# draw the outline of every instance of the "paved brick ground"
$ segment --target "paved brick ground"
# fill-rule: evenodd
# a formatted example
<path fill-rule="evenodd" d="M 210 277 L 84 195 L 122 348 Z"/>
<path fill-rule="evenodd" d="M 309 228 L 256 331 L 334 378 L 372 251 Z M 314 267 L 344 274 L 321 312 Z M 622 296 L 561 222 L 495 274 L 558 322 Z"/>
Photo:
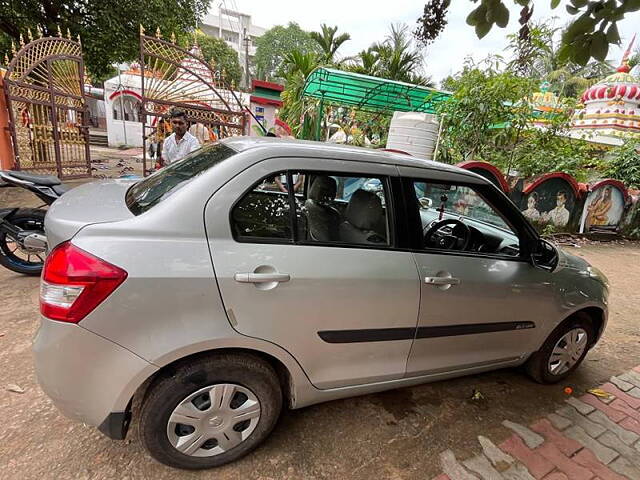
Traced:
<path fill-rule="evenodd" d="M 478 440 L 482 450 L 481 454 L 465 460 L 458 460 L 450 449 L 442 452 L 440 458 L 442 473 L 433 480 L 640 480 L 640 365 L 598 387 L 611 395 L 607 398 L 589 394 L 579 398 L 573 397 L 566 398 L 566 404 L 547 416 L 527 426 L 505 419 L 502 424 L 514 432 L 512 436 L 497 446 L 485 437 L 479 435 Z"/>

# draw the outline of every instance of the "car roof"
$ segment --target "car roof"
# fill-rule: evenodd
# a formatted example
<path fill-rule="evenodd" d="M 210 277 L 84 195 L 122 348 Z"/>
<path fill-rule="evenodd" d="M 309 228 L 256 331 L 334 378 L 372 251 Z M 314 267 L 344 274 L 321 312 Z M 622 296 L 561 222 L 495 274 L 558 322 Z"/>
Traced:
<path fill-rule="evenodd" d="M 239 137 L 228 137 L 221 142 L 239 152 L 259 148 L 267 148 L 272 152 L 276 152 L 280 155 L 287 156 L 304 156 L 327 157 L 327 155 L 340 159 L 354 159 L 376 163 L 443 171 L 466 175 L 471 177 L 485 179 L 479 175 L 464 169 L 450 165 L 405 154 L 367 148 L 323 142 L 269 137 L 256 137 L 243 136 Z"/>

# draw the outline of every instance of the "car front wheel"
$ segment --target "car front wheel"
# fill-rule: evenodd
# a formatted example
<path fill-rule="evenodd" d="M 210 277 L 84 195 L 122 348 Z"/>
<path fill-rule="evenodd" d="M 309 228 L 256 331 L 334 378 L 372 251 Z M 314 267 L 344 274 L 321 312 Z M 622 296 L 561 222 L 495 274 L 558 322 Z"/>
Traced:
<path fill-rule="evenodd" d="M 578 314 L 572 319 L 562 324 L 551 333 L 539 351 L 533 354 L 526 364 L 527 373 L 537 382 L 549 384 L 559 382 L 568 376 L 581 364 L 594 340 L 594 332 L 590 318 L 583 314 Z"/>
<path fill-rule="evenodd" d="M 187 469 L 203 469 L 216 467 L 235 460 L 250 452 L 268 436 L 275 425 L 282 407 L 282 394 L 276 373 L 270 365 L 256 356 L 235 355 L 213 355 L 199 358 L 189 363 L 184 363 L 173 371 L 163 375 L 152 384 L 143 402 L 140 415 L 140 438 L 145 447 L 156 460 L 173 467 Z"/>

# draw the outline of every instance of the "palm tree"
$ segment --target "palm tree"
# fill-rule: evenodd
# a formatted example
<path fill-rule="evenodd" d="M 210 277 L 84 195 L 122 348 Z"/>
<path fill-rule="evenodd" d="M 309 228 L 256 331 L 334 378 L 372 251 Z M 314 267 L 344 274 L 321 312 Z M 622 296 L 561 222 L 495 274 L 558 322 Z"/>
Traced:
<path fill-rule="evenodd" d="M 357 60 L 347 66 L 347 70 L 357 73 L 372 76 L 378 76 L 380 69 L 379 55 L 373 50 L 373 47 L 369 47 L 367 50 L 363 50 L 355 57 Z"/>
<path fill-rule="evenodd" d="M 548 81 L 551 85 L 551 90 L 560 96 L 577 97 L 581 95 L 583 91 L 597 81 L 613 72 L 614 68 L 607 62 L 593 60 L 584 66 L 576 64 L 565 59 L 561 54 L 561 44 L 553 40 L 562 29 L 555 27 L 551 27 L 543 23 L 531 27 L 529 43 L 523 46 L 526 48 L 523 55 L 522 46 L 516 34 L 508 36 L 511 40 L 508 49 L 514 52 L 516 58 L 509 64 L 510 68 L 515 68 L 516 64 L 524 62 L 527 67 L 527 76 L 540 81 Z"/>
<path fill-rule="evenodd" d="M 286 79 L 286 86 L 282 94 L 283 106 L 278 115 L 291 126 L 295 135 L 299 134 L 303 123 L 302 119 L 306 116 L 313 117 L 310 114 L 313 109 L 311 101 L 309 105 L 310 109 L 306 109 L 302 93 L 306 79 L 313 70 L 321 64 L 316 53 L 312 52 L 304 53 L 298 50 L 292 50 L 285 55 L 278 75 Z"/>
<path fill-rule="evenodd" d="M 296 49 L 286 53 L 283 59 L 278 75 L 286 79 L 299 73 L 306 78 L 320 63 L 317 53 L 311 52 L 304 53 Z"/>
<path fill-rule="evenodd" d="M 418 75 L 422 70 L 422 65 L 423 61 L 422 52 L 414 47 L 408 32 L 408 26 L 403 24 L 393 25 L 392 23 L 389 33 L 383 42 L 375 44 L 369 49 L 378 56 L 379 70 L 379 76 L 393 80 L 411 82 L 414 75 Z"/>
<path fill-rule="evenodd" d="M 350 34 L 346 33 L 343 33 L 336 36 L 338 26 L 330 27 L 325 24 L 321 24 L 321 32 L 310 32 L 310 36 L 316 41 L 321 48 L 323 53 L 321 61 L 328 64 L 336 63 L 340 63 L 340 61 L 336 62 L 335 57 L 336 53 L 340 46 L 350 39 Z"/>

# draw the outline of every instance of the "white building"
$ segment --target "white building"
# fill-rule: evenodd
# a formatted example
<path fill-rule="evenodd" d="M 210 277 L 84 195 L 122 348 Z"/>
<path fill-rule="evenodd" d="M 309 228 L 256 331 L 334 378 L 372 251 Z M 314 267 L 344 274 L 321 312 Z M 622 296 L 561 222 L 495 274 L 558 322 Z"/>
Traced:
<path fill-rule="evenodd" d="M 266 29 L 253 24 L 250 15 L 227 9 L 220 6 L 218 10 L 218 15 L 208 13 L 199 27 L 202 32 L 209 36 L 223 39 L 232 48 L 237 52 L 240 64 L 243 71 L 243 83 L 246 87 L 246 76 L 245 67 L 246 63 L 245 54 L 245 38 L 248 39 L 248 52 L 250 69 L 256 52 L 255 40 L 260 37 L 265 33 Z"/>

